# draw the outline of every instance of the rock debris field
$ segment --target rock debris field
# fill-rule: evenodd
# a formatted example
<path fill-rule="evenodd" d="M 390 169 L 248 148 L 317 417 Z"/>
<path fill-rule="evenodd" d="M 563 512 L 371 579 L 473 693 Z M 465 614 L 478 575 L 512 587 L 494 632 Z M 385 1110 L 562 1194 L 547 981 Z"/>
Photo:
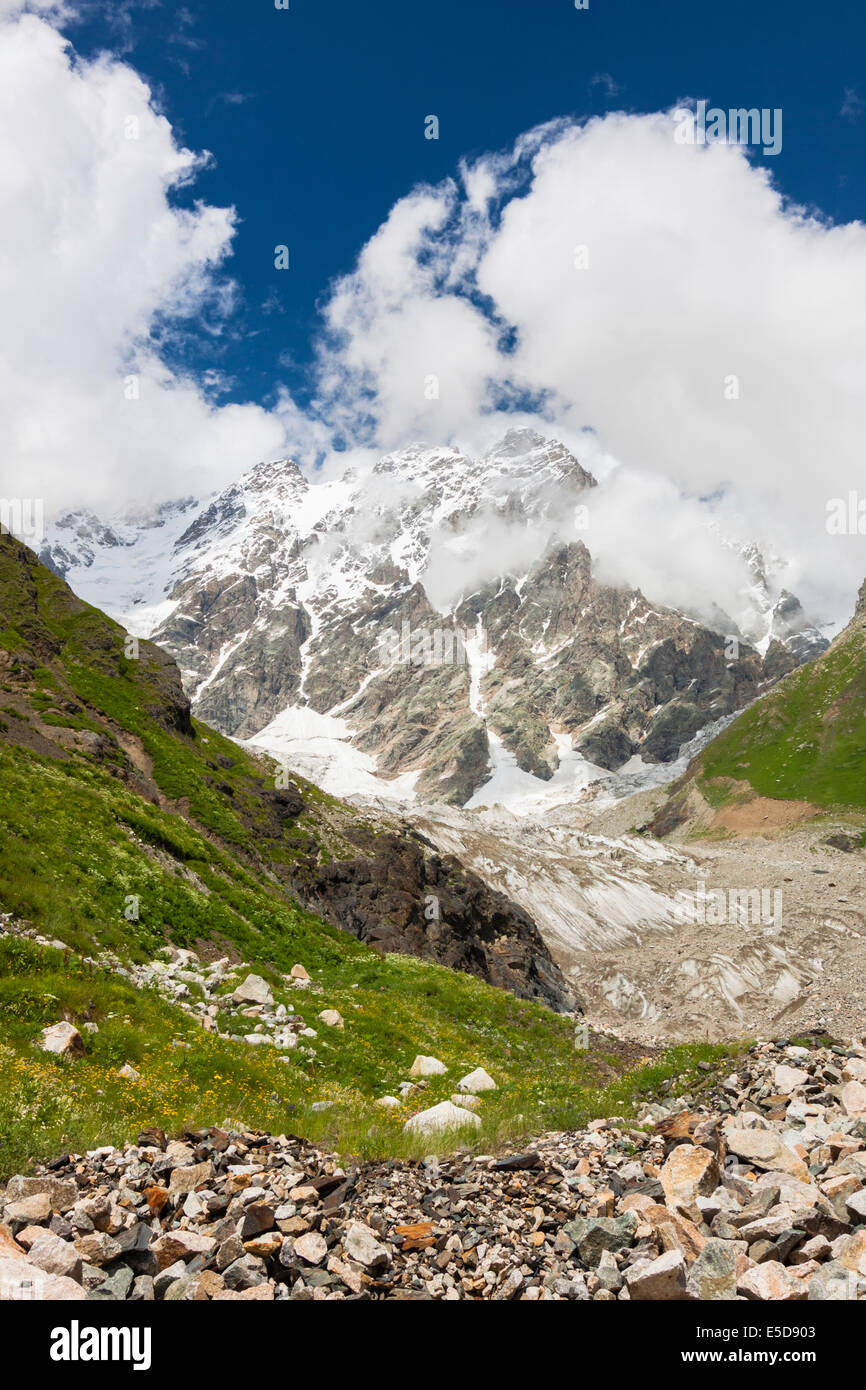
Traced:
<path fill-rule="evenodd" d="M 712 1082 L 700 1107 L 686 1097 L 650 1107 L 635 1122 L 600 1118 L 578 1132 L 544 1134 L 524 1152 L 495 1156 L 460 1151 L 446 1159 L 352 1163 L 296 1137 L 205 1129 L 170 1141 L 159 1129 L 141 1131 L 134 1144 L 58 1157 L 31 1176 L 13 1176 L 0 1194 L 0 1296 L 6 1299 L 175 1301 L 368 1300 L 856 1300 L 866 1298 L 866 1047 L 860 1042 L 806 1048 L 783 1041 L 761 1044 L 739 1057 L 736 1071 Z"/>

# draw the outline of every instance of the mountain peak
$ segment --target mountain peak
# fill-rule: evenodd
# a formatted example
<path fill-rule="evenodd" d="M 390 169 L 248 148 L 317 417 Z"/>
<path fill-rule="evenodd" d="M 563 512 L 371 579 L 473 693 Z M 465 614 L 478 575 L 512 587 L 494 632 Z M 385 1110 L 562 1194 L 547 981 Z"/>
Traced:
<path fill-rule="evenodd" d="M 486 452 L 485 458 L 495 456 L 499 457 L 513 455 L 518 456 L 553 443 L 557 447 L 562 447 L 558 441 L 548 440 L 538 432 L 530 427 L 514 427 L 508 429 L 503 437 Z"/>

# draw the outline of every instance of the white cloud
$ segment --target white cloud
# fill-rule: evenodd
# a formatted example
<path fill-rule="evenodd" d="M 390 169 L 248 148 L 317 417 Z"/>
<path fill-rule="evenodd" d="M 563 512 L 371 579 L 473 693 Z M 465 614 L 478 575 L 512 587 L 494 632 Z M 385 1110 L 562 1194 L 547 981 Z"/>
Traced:
<path fill-rule="evenodd" d="M 134 496 L 163 497 L 228 482 L 258 457 L 278 453 L 284 444 L 284 415 L 254 406 L 213 406 L 196 383 L 173 374 L 162 361 L 151 337 L 152 326 L 209 306 L 218 315 L 231 301 L 231 284 L 217 273 L 232 244 L 234 210 L 198 205 L 192 212 L 170 206 L 169 191 L 193 179 L 206 159 L 176 145 L 169 122 L 156 111 L 147 87 L 130 67 L 105 56 L 91 63 L 79 63 L 54 28 L 35 14 L 15 15 L 20 7 L 0 2 L 0 178 L 0 298 L 0 449 L 3 495 L 41 496 L 49 510 Z"/>
<path fill-rule="evenodd" d="M 772 545 L 792 560 L 790 574 L 811 601 L 837 621 L 844 617 L 866 569 L 864 540 L 826 536 L 826 501 L 866 483 L 861 457 L 866 429 L 864 314 L 866 307 L 866 228 L 860 223 L 837 227 L 786 203 L 765 172 L 739 146 L 678 144 L 671 114 L 638 117 L 615 114 L 578 126 L 561 122 L 525 136 L 511 156 L 489 157 L 465 172 L 465 194 L 450 183 L 403 200 L 334 295 L 344 339 L 322 352 L 335 408 L 349 415 L 357 406 L 357 364 L 364 365 L 365 402 L 381 445 L 395 448 L 412 429 L 440 442 L 469 440 L 503 430 L 488 414 L 505 389 L 519 406 L 537 400 L 549 432 L 573 441 L 586 426 L 629 473 L 641 505 L 620 508 L 619 530 L 605 526 L 591 545 L 631 556 L 637 582 L 685 602 L 705 538 L 687 547 L 684 532 L 712 516 Z M 421 371 L 450 383 L 438 402 L 418 403 Z M 674 565 L 654 538 L 676 535 L 688 564 Z M 729 556 L 718 556 L 719 578 L 730 572 Z M 705 573 L 712 580 L 714 559 L 705 553 Z M 496 341 L 504 325 L 512 338 Z"/>
<path fill-rule="evenodd" d="M 194 179 L 204 157 L 181 148 L 134 69 L 109 57 L 80 63 L 48 21 L 60 6 L 0 0 L 0 446 L 2 495 L 44 495 L 47 507 L 208 491 L 285 448 L 327 455 L 326 472 L 339 468 L 332 440 L 347 442 L 362 460 L 418 438 L 479 453 L 516 418 L 561 438 L 610 479 L 596 496 L 588 542 L 604 570 L 640 584 L 649 596 L 687 604 L 699 593 L 733 604 L 730 556 L 707 545 L 706 521 L 788 556 L 790 585 L 828 617 L 843 619 L 866 569 L 864 538 L 827 536 L 826 502 L 866 485 L 861 453 L 866 432 L 864 313 L 866 309 L 866 229 L 860 222 L 838 227 L 789 204 L 742 147 L 679 145 L 671 115 L 611 115 L 579 125 L 562 119 L 523 135 L 512 150 L 483 157 L 440 186 L 416 188 L 397 204 L 327 301 L 316 369 L 314 410 L 304 415 L 286 394 L 275 408 L 213 405 L 200 380 L 178 378 L 160 357 L 153 326 L 205 309 L 218 326 L 231 307 L 232 287 L 224 272 L 236 223 L 233 209 L 173 207 L 170 189 Z M 139 399 L 128 400 L 124 379 L 139 375 Z M 576 247 L 585 247 L 586 269 L 576 266 Z"/>

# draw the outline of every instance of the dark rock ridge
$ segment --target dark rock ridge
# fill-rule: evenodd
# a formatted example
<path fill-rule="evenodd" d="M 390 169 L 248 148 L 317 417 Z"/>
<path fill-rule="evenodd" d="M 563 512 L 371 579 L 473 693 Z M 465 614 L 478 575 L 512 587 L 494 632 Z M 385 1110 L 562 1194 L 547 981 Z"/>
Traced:
<path fill-rule="evenodd" d="M 360 850 L 357 858 L 312 866 L 295 879 L 296 889 L 308 907 L 377 950 L 409 954 L 470 973 L 523 998 L 535 998 L 556 1010 L 576 1010 L 578 1004 L 529 914 L 483 882 L 477 874 L 464 868 L 455 857 L 428 852 L 418 834 L 375 834 L 362 830 L 351 833 Z"/>

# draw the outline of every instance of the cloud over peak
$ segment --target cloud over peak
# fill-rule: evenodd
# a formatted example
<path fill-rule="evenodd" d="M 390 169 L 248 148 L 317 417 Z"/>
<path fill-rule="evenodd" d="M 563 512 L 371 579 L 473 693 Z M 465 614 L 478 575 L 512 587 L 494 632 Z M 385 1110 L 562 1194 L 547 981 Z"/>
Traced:
<path fill-rule="evenodd" d="M 0 0 L 0 283 L 5 311 L 0 330 L 0 435 L 3 495 L 42 495 L 47 509 L 212 491 L 260 459 L 288 453 L 337 468 L 334 446 L 385 452 L 419 438 L 478 454 L 512 422 L 530 423 L 601 462 L 622 505 L 597 519 L 614 552 L 631 558 L 633 581 L 673 602 L 701 559 L 685 538 L 710 519 L 727 533 L 766 541 L 790 559 L 791 586 L 838 621 L 866 572 L 863 537 L 827 536 L 826 504 L 863 484 L 866 228 L 860 223 L 838 226 L 788 202 L 743 146 L 682 144 L 676 138 L 674 112 L 553 121 L 522 136 L 513 147 L 465 164 L 451 180 L 407 191 L 360 253 L 354 270 L 334 283 L 325 304 L 306 411 L 283 392 L 276 407 L 217 403 L 209 374 L 182 372 L 166 348 L 181 323 L 205 324 L 211 340 L 227 333 L 234 293 L 227 270 L 236 221 L 234 208 L 178 207 L 174 191 L 194 180 L 207 156 L 184 149 L 133 67 L 108 55 L 82 63 L 51 24 L 60 6 Z M 671 535 L 688 563 L 670 568 Z"/>

